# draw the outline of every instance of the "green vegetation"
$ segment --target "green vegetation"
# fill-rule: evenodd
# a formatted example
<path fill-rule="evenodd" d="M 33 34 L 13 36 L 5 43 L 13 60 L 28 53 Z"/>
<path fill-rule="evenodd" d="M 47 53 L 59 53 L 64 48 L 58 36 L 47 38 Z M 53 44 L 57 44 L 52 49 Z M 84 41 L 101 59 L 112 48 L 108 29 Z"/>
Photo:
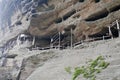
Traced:
<path fill-rule="evenodd" d="M 72 72 L 70 67 L 65 68 L 66 72 L 69 72 L 67 73 L 72 74 L 72 80 L 76 80 L 77 77 L 81 75 L 85 78 L 91 80 L 96 80 L 96 74 L 100 73 L 101 71 L 109 66 L 109 63 L 104 61 L 106 60 L 101 56 L 100 56 L 98 57 L 94 60 L 90 60 L 86 66 L 78 67 L 74 68 L 74 71 Z"/>
<path fill-rule="evenodd" d="M 65 70 L 67 72 L 70 74 L 73 73 L 71 71 L 71 67 L 66 67 Z"/>

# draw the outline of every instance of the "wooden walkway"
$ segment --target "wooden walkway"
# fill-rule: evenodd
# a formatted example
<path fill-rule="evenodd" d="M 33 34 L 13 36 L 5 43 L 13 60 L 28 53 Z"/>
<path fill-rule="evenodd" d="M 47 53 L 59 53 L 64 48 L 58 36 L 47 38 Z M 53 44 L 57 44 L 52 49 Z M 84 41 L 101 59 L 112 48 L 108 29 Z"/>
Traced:
<path fill-rule="evenodd" d="M 118 32 L 118 37 L 120 37 L 120 28 L 119 24 L 120 20 L 117 20 L 115 21 L 108 26 L 109 31 L 109 35 L 108 36 L 104 36 L 104 35 L 101 37 L 92 38 L 84 40 L 79 41 L 73 44 L 73 42 L 68 43 L 72 45 L 68 46 L 63 45 L 63 43 L 61 41 L 61 33 L 59 32 L 51 38 L 50 46 L 48 47 L 38 47 L 32 48 L 29 50 L 41 50 L 56 49 L 61 49 L 59 50 L 64 49 L 68 48 L 66 47 L 71 47 L 71 49 L 80 44 L 87 42 L 91 42 L 99 40 L 106 40 L 104 39 L 109 38 L 113 39 L 113 35 L 111 30 L 111 26 L 112 27 L 116 25 Z M 7 51 L 11 49 L 11 48 L 17 44 L 15 40 L 17 39 L 10 41 L 9 41 L 2 47 L 1 47 L 0 51 L 1 49 L 2 54 L 0 56 L 1 61 L 0 62 L 0 66 L 4 66 L 6 62 L 6 61 Z M 70 36 L 72 37 L 72 35 Z M 72 42 L 72 38 L 71 39 Z M 6 56 L 4 56 L 5 54 Z"/>

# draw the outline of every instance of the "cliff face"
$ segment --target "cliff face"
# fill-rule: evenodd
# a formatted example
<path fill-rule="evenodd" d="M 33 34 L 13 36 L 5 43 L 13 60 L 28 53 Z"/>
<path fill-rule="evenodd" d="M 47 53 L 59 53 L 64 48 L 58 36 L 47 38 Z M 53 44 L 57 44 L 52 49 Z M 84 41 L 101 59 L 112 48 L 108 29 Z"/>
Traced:
<path fill-rule="evenodd" d="M 120 19 L 120 0 L 75 0 L 31 0 L 11 0 L 13 1 L 4 0 L 3 2 L 4 4 L 3 5 L 7 2 L 10 4 L 5 6 L 6 7 L 1 7 L 2 9 L 4 8 L 4 11 L 0 13 L 2 14 L 1 21 L 1 25 L 6 32 L 11 29 L 13 30 L 12 32 L 16 32 L 16 34 L 15 36 L 19 35 L 21 33 L 28 33 L 33 36 L 36 36 L 37 40 L 36 44 L 39 45 L 44 46 L 48 46 L 51 38 L 56 34 L 58 34 L 58 32 L 65 33 L 61 35 L 62 39 L 61 41 L 64 43 L 70 41 L 70 33 L 71 27 L 73 30 L 73 36 L 74 40 L 73 41 L 75 42 L 89 38 L 104 36 L 106 36 L 108 32 L 108 30 L 107 26 L 117 19 Z M 5 26 L 9 26 L 11 28 L 6 30 L 6 29 Z M 117 35 L 118 37 L 117 33 L 114 33 L 115 38 Z M 116 31 L 114 28 L 112 32 L 114 32 Z M 4 20 L 3 19 L 4 16 L 6 16 Z M 9 33 L 12 34 L 10 31 Z"/>
<path fill-rule="evenodd" d="M 30 34 L 33 35 L 38 36 L 42 38 L 46 38 L 50 40 L 51 37 L 57 33 L 60 32 L 62 33 L 64 31 L 65 33 L 63 34 L 64 38 L 63 40 L 70 40 L 70 32 L 71 28 L 73 28 L 73 32 L 74 42 L 81 40 L 82 40 L 93 37 L 97 37 L 106 36 L 108 32 L 108 25 L 110 24 L 117 19 L 120 19 L 120 0 L 83 0 L 72 0 L 66 1 L 68 0 L 59 1 L 61 0 L 57 0 L 55 1 L 52 0 L 48 1 L 48 7 L 50 10 L 51 6 L 51 5 L 55 7 L 51 10 L 46 11 L 42 13 L 36 14 L 36 17 L 33 17 L 31 20 L 29 31 Z M 113 35 L 116 37 L 117 35 L 117 33 Z M 43 10 L 41 9 L 39 8 L 39 10 Z M 115 30 L 111 31 L 114 32 L 114 31 Z"/>
<path fill-rule="evenodd" d="M 70 50 L 70 51 L 67 50 L 53 53 L 53 54 L 49 53 L 49 51 L 46 55 L 45 53 L 41 54 L 42 51 L 44 52 L 44 50 L 40 51 L 40 50 L 37 49 L 42 46 L 41 50 L 44 47 L 50 46 L 50 42 L 53 42 L 52 38 L 54 37 L 57 41 L 56 40 L 55 46 L 57 46 L 59 41 L 60 40 L 58 40 L 60 32 L 61 44 L 62 45 L 66 46 L 70 45 L 71 38 L 71 34 L 73 38 L 73 43 L 83 40 L 91 38 L 101 37 L 103 36 L 107 36 L 109 31 L 108 26 L 116 20 L 120 20 L 120 0 L 3 0 L 0 4 L 0 66 L 5 66 L 5 68 L 1 69 L 0 70 L 4 74 L 0 74 L 0 80 L 9 79 L 5 77 L 9 77 L 10 76 L 16 79 L 12 79 L 15 80 L 18 78 L 25 80 L 35 69 L 44 64 L 44 62 L 52 58 L 57 58 L 59 55 L 61 60 L 57 59 L 54 60 L 59 64 L 56 64 L 56 63 L 51 66 L 52 62 L 48 64 L 52 67 L 53 67 L 57 68 L 53 65 L 64 64 L 64 60 L 66 66 L 63 66 L 59 69 L 60 73 L 67 65 L 66 64 L 70 62 L 73 63 L 79 61 L 81 61 L 88 58 L 96 57 L 102 54 L 98 54 L 101 50 L 103 55 L 104 53 L 109 56 L 114 56 L 109 59 L 114 60 L 110 63 L 118 62 L 114 64 L 119 64 L 119 60 L 120 59 L 116 59 L 116 54 L 112 54 L 115 53 L 120 53 L 119 48 L 120 44 L 119 39 L 110 41 L 108 42 L 106 41 L 96 43 L 93 46 L 93 43 L 89 45 L 87 42 L 87 44 L 78 46 L 79 51 L 75 51 L 76 55 L 74 54 L 74 50 Z M 53 72 L 55 71 L 50 69 L 44 74 L 44 70 L 47 70 L 48 65 L 40 69 L 43 71 L 43 75 L 39 76 L 37 72 L 33 73 L 27 80 L 29 80 L 41 77 L 41 80 L 50 80 L 48 79 L 55 80 L 59 79 L 61 80 L 62 76 L 61 78 L 55 77 L 56 73 Z M 116 28 L 116 24 L 110 28 L 112 29 L 113 37 L 117 37 L 118 36 L 118 32 Z M 120 74 L 116 73 L 116 76 L 112 74 L 105 78 L 103 77 L 100 79 L 107 80 L 111 80 Z M 119 70 L 119 65 L 116 65 L 112 67 L 118 66 L 114 69 L 116 70 L 111 69 L 113 73 Z M 53 75 L 48 75 L 48 73 L 46 78 L 46 73 L 50 72 L 51 71 Z M 20 34 L 23 33 L 22 36 L 27 37 L 25 38 L 18 38 L 21 36 Z M 6 71 L 11 71 L 10 68 L 14 70 L 10 73 L 6 73 Z M 66 57 L 61 57 L 61 53 L 64 53 Z M 26 42 L 25 47 L 22 46 L 23 42 Z M 71 53 L 69 57 L 69 59 L 67 59 L 68 55 L 66 55 L 67 52 L 67 54 Z M 35 47 L 32 51 L 30 51 L 31 47 Z M 87 52 L 92 54 L 87 54 L 89 56 L 85 56 Z M 58 56 L 55 56 L 56 53 L 60 53 Z M 34 46 L 30 44 L 28 43 L 30 42 L 34 44 Z M 77 62 L 79 63 L 74 65 L 80 65 L 78 64 L 82 62 Z M 64 76 L 64 72 L 60 74 Z M 18 44 L 16 43 L 18 39 L 19 39 Z M 97 46 L 98 43 L 101 45 L 97 47 Z M 28 45 L 30 45 L 30 46 L 28 51 Z M 90 46 L 92 47 L 90 48 L 86 48 Z M 57 73 L 59 71 L 55 69 Z M 14 68 L 14 63 L 15 65 L 15 71 Z M 84 55 L 85 57 L 80 57 Z M 24 61 L 25 63 L 27 65 L 24 65 Z M 35 75 L 37 77 L 32 77 Z M 80 49 L 80 48 L 84 48 L 85 49 Z M 67 79 L 71 80 L 68 77 Z M 35 40 L 35 44 L 33 43 Z M 40 54 L 40 57 L 39 55 L 35 54 Z M 7 70 L 6 68 L 7 66 L 8 68 Z M 113 76 L 111 79 L 111 75 Z M 77 55 L 78 59 L 76 57 Z M 53 78 L 50 77 L 53 76 Z M 23 35 L 26 34 L 28 35 Z M 92 56 L 95 55 L 97 56 Z M 26 61 L 23 60 L 25 59 Z M 41 70 L 40 72 L 41 75 Z"/>
<path fill-rule="evenodd" d="M 0 39 L 1 37 L 0 42 L 0 46 L 4 45 L 5 43 L 6 45 L 6 42 L 14 38 L 20 34 L 21 33 L 27 32 L 26 31 L 28 28 L 30 24 L 30 18 L 32 14 L 36 12 L 36 7 L 45 1 L 46 0 L 38 0 L 40 1 L 34 0 L 2 0 L 0 4 Z"/>

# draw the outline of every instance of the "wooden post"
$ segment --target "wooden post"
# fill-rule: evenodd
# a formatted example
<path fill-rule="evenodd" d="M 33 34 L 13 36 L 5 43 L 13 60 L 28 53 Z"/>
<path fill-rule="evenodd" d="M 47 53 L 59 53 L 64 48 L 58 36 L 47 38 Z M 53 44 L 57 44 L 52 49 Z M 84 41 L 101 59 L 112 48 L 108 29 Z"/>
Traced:
<path fill-rule="evenodd" d="M 118 37 L 120 37 L 120 27 L 118 21 L 119 20 L 116 20 L 118 32 Z"/>
<path fill-rule="evenodd" d="M 109 30 L 109 37 L 110 35 L 113 40 L 113 38 L 112 32 L 110 26 L 108 26 Z"/>
<path fill-rule="evenodd" d="M 32 46 L 35 44 L 35 36 L 33 37 Z"/>
<path fill-rule="evenodd" d="M 61 45 L 60 40 L 61 42 L 60 32 L 59 33 L 59 45 L 58 46 L 60 50 L 60 43 Z"/>
<path fill-rule="evenodd" d="M 72 37 L 73 39 L 72 34 L 73 31 L 71 27 L 71 50 L 73 46 L 73 40 Z"/>
<path fill-rule="evenodd" d="M 52 50 L 53 46 L 53 38 L 51 38 L 50 47 Z"/>
<path fill-rule="evenodd" d="M 103 40 L 105 40 L 105 36 L 103 36 Z"/>

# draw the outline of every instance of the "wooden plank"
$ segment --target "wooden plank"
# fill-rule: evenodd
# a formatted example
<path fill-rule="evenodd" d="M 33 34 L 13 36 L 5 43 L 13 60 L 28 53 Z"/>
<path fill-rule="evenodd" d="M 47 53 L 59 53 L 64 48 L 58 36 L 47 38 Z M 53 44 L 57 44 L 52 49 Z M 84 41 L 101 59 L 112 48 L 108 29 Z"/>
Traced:
<path fill-rule="evenodd" d="M 32 45 L 36 44 L 35 43 L 35 37 L 34 35 Z"/>

